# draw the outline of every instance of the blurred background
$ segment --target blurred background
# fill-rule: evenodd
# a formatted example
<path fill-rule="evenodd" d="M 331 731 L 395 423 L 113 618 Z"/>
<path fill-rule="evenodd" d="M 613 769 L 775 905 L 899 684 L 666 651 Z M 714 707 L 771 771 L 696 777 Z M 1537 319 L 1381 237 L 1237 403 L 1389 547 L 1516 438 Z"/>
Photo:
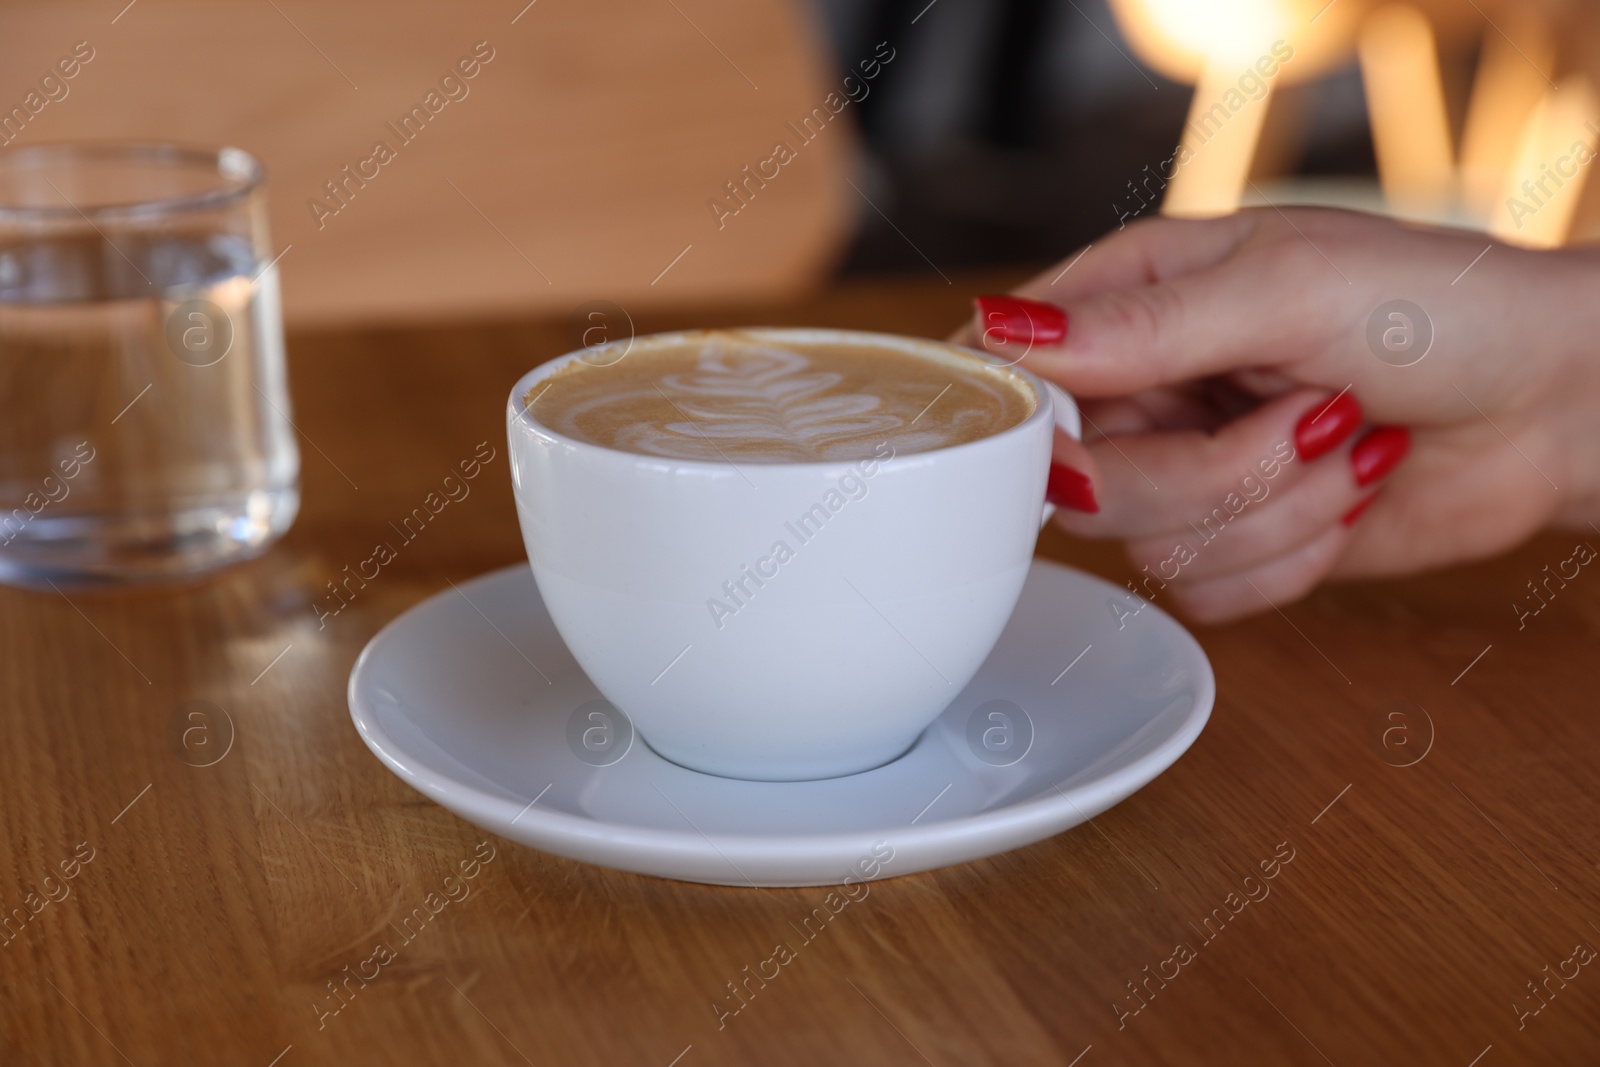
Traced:
<path fill-rule="evenodd" d="M 894 71 L 858 115 L 867 139 L 867 173 L 888 220 L 865 213 L 844 263 L 847 270 L 914 269 L 918 259 L 888 221 L 942 266 L 1054 260 L 1139 214 L 1218 214 L 1242 204 L 1330 204 L 1479 229 L 1525 244 L 1552 245 L 1594 233 L 1596 220 L 1577 161 L 1566 164 L 1565 190 L 1547 179 L 1546 212 L 1522 189 L 1581 141 L 1592 150 L 1596 131 L 1585 126 L 1600 114 L 1588 88 L 1600 34 L 1595 4 L 1452 0 L 1418 5 L 1288 0 L 939 0 L 921 20 L 918 52 Z M 839 55 L 852 55 L 923 10 L 927 0 L 827 1 L 828 24 Z M 1249 77 L 1259 58 L 1287 54 L 1270 77 Z M 1512 195 L 1525 200 L 1530 212 L 1497 219 Z"/>
<path fill-rule="evenodd" d="M 296 326 L 510 314 L 565 315 L 589 300 L 634 307 L 783 300 L 851 274 L 951 275 L 993 265 L 1045 265 L 1143 214 L 1205 215 L 1252 203 L 1345 205 L 1478 230 L 1544 248 L 1600 236 L 1600 196 L 1588 176 L 1600 126 L 1600 9 L 1574 0 L 1429 0 L 1412 4 L 1314 0 L 621 0 L 585 5 L 566 0 L 312 4 L 309 0 L 259 0 L 225 7 L 189 0 L 44 3 L 10 2 L 0 52 L 0 143 L 16 145 L 105 136 L 241 146 L 265 161 L 288 320 Z"/>

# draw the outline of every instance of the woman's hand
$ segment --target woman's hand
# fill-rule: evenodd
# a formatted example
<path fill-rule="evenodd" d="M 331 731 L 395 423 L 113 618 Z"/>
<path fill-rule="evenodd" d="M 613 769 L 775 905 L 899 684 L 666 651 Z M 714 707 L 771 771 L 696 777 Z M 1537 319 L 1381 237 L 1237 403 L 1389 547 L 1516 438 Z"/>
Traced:
<path fill-rule="evenodd" d="M 1158 219 L 1128 227 L 1021 287 L 1013 297 L 982 297 L 972 323 L 955 337 L 1058 383 L 1079 398 L 1088 432 L 1082 446 L 1059 437 L 1050 485 L 1059 524 L 1077 535 L 1125 538 L 1147 598 L 1167 599 L 1201 621 L 1224 621 L 1298 598 L 1324 578 L 1399 574 L 1494 554 L 1549 524 L 1600 522 L 1600 300 L 1600 262 L 1594 253 L 1521 251 L 1474 234 L 1414 229 L 1382 218 L 1318 209 L 1261 209 L 1205 222 Z M 1397 299 L 1417 305 L 1394 319 L 1383 305 Z"/>

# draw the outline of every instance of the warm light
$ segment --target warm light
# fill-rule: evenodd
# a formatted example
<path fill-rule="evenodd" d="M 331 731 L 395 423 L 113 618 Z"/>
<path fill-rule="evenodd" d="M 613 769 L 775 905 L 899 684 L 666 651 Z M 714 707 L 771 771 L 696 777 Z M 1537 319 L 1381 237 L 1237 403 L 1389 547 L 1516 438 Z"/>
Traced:
<path fill-rule="evenodd" d="M 1325 0 L 1111 0 L 1110 6 L 1119 28 L 1139 59 L 1169 79 L 1193 84 L 1214 68 L 1232 68 L 1237 78 L 1280 40 L 1294 50 L 1294 62 L 1285 65 L 1281 76 L 1291 82 L 1318 77 L 1347 59 L 1356 6 L 1347 0 L 1330 4 Z"/>
<path fill-rule="evenodd" d="M 1139 11 L 1134 20 L 1146 31 L 1152 51 L 1162 57 L 1169 66 L 1175 61 L 1190 69 L 1196 61 L 1247 66 L 1262 49 L 1276 39 L 1285 39 L 1290 34 L 1292 22 L 1287 5 L 1271 0 L 1215 0 L 1209 3 L 1197 3 L 1192 0 L 1142 0 L 1131 6 Z M 1135 47 L 1140 49 L 1142 41 L 1135 40 Z"/>
<path fill-rule="evenodd" d="M 1527 13 L 1508 9 L 1499 29 L 1485 28 L 1482 57 L 1476 73 L 1462 141 L 1461 168 L 1462 197 L 1479 217 L 1490 217 L 1516 156 L 1518 142 L 1528 118 L 1550 86 L 1554 60 L 1554 45 L 1540 20 Z"/>
<path fill-rule="evenodd" d="M 1358 50 L 1382 186 L 1388 203 L 1403 210 L 1428 211 L 1453 198 L 1455 182 L 1452 146 L 1432 28 L 1417 8 L 1395 3 L 1371 12 L 1361 27 Z"/>
<path fill-rule="evenodd" d="M 1490 223 L 1490 234 L 1498 238 L 1528 247 L 1553 248 L 1565 242 L 1595 155 L 1600 125 L 1600 104 L 1582 76 L 1573 76 L 1545 94 L 1528 118 L 1517 147 L 1514 165 L 1507 177 Z"/>
<path fill-rule="evenodd" d="M 1173 161 L 1161 211 L 1170 215 L 1204 216 L 1237 210 L 1248 179 L 1274 84 L 1306 80 L 1322 74 L 1348 57 L 1355 4 L 1320 0 L 1110 0 L 1119 28 L 1139 58 L 1169 79 L 1197 84 L 1182 142 Z"/>
<path fill-rule="evenodd" d="M 1260 78 L 1251 84 L 1259 87 L 1257 96 L 1248 95 L 1239 88 L 1239 74 L 1231 64 L 1217 64 L 1207 69 L 1195 90 L 1176 161 L 1175 173 L 1162 204 L 1162 214 L 1183 217 L 1204 217 L 1230 213 L 1238 208 L 1248 178 L 1270 97 L 1269 81 Z"/>

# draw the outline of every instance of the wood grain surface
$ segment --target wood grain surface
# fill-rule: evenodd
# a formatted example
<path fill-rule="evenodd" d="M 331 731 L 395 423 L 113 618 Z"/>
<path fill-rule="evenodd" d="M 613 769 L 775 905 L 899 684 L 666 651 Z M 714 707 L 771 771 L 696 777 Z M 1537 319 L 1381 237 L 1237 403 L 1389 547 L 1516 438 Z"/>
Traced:
<path fill-rule="evenodd" d="M 613 872 L 539 853 L 487 835 L 409 790 L 365 749 L 348 718 L 344 682 L 363 644 L 399 611 L 457 582 L 522 556 L 503 457 L 321 631 L 311 607 L 330 581 L 483 440 L 503 451 L 503 395 L 521 371 L 572 346 L 565 321 L 293 335 L 290 371 L 304 458 L 305 510 L 287 539 L 261 559 L 188 587 L 99 593 L 0 590 L 0 1064 L 12 1065 L 607 1064 L 1079 1064 L 1580 1064 L 1600 1061 L 1599 790 L 1597 784 L 1600 579 L 1585 569 L 1519 632 L 1512 602 L 1591 533 L 1546 535 L 1503 559 L 1409 581 L 1335 587 L 1242 624 L 1197 632 L 1217 670 L 1219 697 L 1209 728 L 1168 774 L 1090 824 L 991 860 L 876 883 L 733 1015 L 713 1010 L 825 891 L 712 888 Z M 804 304 L 725 313 L 713 308 L 640 318 L 640 330 L 737 321 L 831 324 L 941 335 L 964 315 L 966 298 L 1012 277 L 857 285 Z M 354 982 L 388 923 L 410 912 L 466 864 L 475 876 L 370 982 Z M 234 727 L 231 748 L 206 767 L 178 739 L 191 700 L 224 708 Z M 1040 552 L 1119 580 L 1127 573 L 1116 546 L 1078 543 L 1049 532 Z"/>

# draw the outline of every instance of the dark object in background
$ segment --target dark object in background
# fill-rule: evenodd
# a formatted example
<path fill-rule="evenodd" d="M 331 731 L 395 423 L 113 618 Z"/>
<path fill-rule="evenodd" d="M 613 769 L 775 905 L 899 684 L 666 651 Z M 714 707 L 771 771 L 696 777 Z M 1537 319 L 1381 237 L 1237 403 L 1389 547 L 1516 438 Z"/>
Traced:
<path fill-rule="evenodd" d="M 1051 263 L 1113 228 L 1132 203 L 1130 185 L 1174 154 L 1193 89 L 1164 79 L 1136 61 L 1102 0 L 817 0 L 842 71 L 886 40 L 898 53 L 852 112 L 865 142 L 867 173 L 856 181 L 872 204 L 862 203 L 861 226 L 839 269 L 847 274 L 956 269 L 998 264 Z M 1295 172 L 1303 174 L 1376 174 L 1360 79 L 1353 66 L 1328 80 L 1285 89 L 1280 98 L 1302 116 Z"/>

